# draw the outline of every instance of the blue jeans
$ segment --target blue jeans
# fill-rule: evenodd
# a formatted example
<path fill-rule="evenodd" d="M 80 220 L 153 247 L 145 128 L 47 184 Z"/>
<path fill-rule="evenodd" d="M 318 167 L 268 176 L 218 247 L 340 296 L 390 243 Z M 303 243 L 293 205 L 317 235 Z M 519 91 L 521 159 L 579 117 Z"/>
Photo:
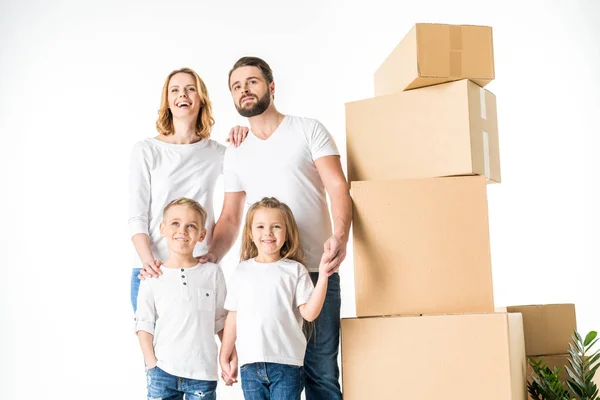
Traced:
<path fill-rule="evenodd" d="M 342 400 L 342 395 L 339 383 L 339 373 L 338 358 L 340 334 L 340 316 L 341 302 L 340 279 L 338 272 L 329 277 L 326 298 L 321 313 L 315 321 L 315 329 L 307 345 L 304 363 L 306 400 Z M 318 273 L 309 273 L 314 284 L 318 278 Z"/>
<path fill-rule="evenodd" d="M 185 395 L 185 400 L 216 400 L 216 395 L 217 381 L 208 381 L 180 378 L 167 373 L 157 367 L 147 370 L 147 379 L 148 399 L 175 400 L 183 400 Z"/>
<path fill-rule="evenodd" d="M 260 363 L 244 364 L 240 369 L 242 385 L 245 400 L 300 400 L 304 383 L 303 367 L 274 363 Z"/>
<path fill-rule="evenodd" d="M 131 290 L 130 294 L 131 298 L 131 302 L 133 309 L 134 313 L 136 312 L 137 308 L 137 300 L 139 289 L 140 284 L 140 280 L 138 277 L 139 273 L 140 275 L 141 268 L 133 268 L 132 272 L 131 283 Z"/>

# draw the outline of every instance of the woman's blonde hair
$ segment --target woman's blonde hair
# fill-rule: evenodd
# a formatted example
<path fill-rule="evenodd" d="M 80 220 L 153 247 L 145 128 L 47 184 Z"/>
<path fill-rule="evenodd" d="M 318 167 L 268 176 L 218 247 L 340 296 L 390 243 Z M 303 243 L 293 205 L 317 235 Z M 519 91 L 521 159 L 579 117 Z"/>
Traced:
<path fill-rule="evenodd" d="M 162 135 L 168 136 L 174 133 L 173 120 L 173 116 L 169 108 L 168 97 L 168 88 L 170 79 L 176 74 L 181 73 L 186 73 L 190 75 L 195 79 L 200 101 L 200 108 L 196 123 L 196 134 L 203 139 L 209 139 L 214 122 L 212 114 L 212 107 L 206 86 L 203 81 L 195 71 L 189 68 L 182 68 L 173 71 L 168 75 L 163 86 L 162 92 L 161 103 L 156 124 L 157 131 Z"/>
<path fill-rule="evenodd" d="M 281 257 L 299 262 L 304 265 L 304 253 L 301 247 L 300 236 L 296 221 L 290 208 L 285 204 L 273 197 L 265 197 L 260 201 L 253 204 L 249 209 L 247 213 L 242 235 L 242 243 L 240 256 L 241 262 L 258 256 L 258 250 L 252 239 L 252 221 L 257 210 L 261 208 L 277 209 L 281 212 L 286 228 L 286 236 L 284 244 L 280 250 Z"/>

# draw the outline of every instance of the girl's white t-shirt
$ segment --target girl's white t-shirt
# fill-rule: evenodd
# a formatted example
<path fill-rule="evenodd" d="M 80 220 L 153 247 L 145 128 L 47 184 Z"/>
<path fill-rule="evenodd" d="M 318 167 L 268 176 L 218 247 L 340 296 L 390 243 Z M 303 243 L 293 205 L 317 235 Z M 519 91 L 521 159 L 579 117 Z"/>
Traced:
<path fill-rule="evenodd" d="M 268 362 L 299 366 L 303 366 L 307 341 L 302 330 L 303 319 L 297 307 L 308 301 L 314 286 L 305 266 L 295 261 L 284 259 L 274 263 L 258 263 L 253 259 L 239 263 L 230 281 L 224 308 L 236 312 L 237 338 L 236 345 L 240 366 L 257 362 Z"/>
<path fill-rule="evenodd" d="M 171 201 L 180 197 L 187 197 L 200 203 L 206 210 L 208 215 L 205 226 L 207 233 L 205 240 L 197 244 L 194 252 L 195 256 L 205 254 L 211 242 L 213 229 L 215 224 L 213 198 L 217 178 L 222 173 L 225 147 L 212 140 L 204 140 L 191 144 L 169 144 L 153 138 L 148 138 L 135 144 L 131 156 L 129 183 L 129 228 L 131 236 L 142 232 L 149 236 L 152 253 L 156 259 L 165 260 L 168 255 L 168 248 L 165 238 L 161 236 L 159 227 L 162 220 L 164 207 Z M 134 268 L 142 268 L 140 260 L 137 256 L 133 264 Z"/>

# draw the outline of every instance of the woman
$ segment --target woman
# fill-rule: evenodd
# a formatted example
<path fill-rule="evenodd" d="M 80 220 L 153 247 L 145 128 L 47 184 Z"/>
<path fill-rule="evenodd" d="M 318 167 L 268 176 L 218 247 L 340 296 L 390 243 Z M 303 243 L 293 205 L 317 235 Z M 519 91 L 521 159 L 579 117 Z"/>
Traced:
<path fill-rule="evenodd" d="M 158 119 L 156 125 L 159 135 L 153 138 L 147 138 L 135 144 L 131 157 L 130 174 L 129 227 L 135 249 L 141 262 L 134 262 L 131 283 L 131 300 L 134 312 L 137 308 L 137 297 L 139 286 L 139 273 L 142 268 L 157 269 L 160 265 L 160 260 L 166 259 L 168 252 L 166 241 L 160 234 L 159 228 L 163 208 L 175 198 L 184 197 L 190 198 L 201 204 L 207 211 L 206 228 L 207 232 L 206 239 L 195 247 L 194 255 L 198 256 L 206 253 L 211 242 L 214 225 L 213 195 L 217 177 L 222 173 L 223 157 L 226 147 L 208 138 L 214 124 L 212 109 L 205 84 L 195 71 L 187 67 L 171 72 L 164 83 Z M 248 129 L 244 127 L 236 127 L 231 130 L 228 141 L 232 141 L 236 146 L 245 139 Z"/>

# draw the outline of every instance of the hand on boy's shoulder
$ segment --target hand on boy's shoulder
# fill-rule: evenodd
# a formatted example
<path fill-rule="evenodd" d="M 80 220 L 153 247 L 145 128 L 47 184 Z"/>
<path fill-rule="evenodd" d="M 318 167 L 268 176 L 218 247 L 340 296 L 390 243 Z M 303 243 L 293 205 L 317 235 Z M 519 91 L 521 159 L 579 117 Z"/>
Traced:
<path fill-rule="evenodd" d="M 198 262 L 202 264 L 209 263 L 217 264 L 218 261 L 216 255 L 213 253 L 209 252 L 205 254 L 195 258 L 199 261 Z"/>

